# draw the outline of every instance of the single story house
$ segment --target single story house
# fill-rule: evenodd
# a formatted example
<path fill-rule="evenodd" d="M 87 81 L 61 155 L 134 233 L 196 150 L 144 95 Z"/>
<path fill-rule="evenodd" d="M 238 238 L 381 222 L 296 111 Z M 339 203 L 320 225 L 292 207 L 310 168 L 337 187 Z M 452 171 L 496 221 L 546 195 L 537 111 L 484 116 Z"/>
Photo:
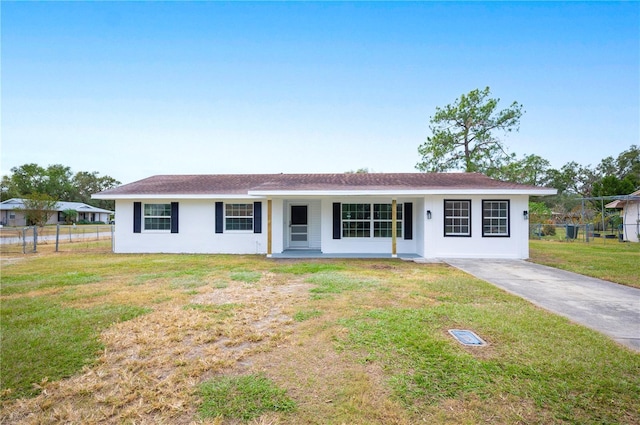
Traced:
<path fill-rule="evenodd" d="M 263 254 L 275 257 L 291 255 L 408 257 L 432 259 L 461 257 L 474 258 L 528 258 L 528 197 L 556 194 L 556 190 L 494 180 L 478 173 L 346 173 L 337 174 L 157 175 L 95 194 L 93 198 L 115 200 L 118 221 L 115 231 L 114 251 L 118 253 L 208 253 Z"/>
<path fill-rule="evenodd" d="M 619 209 L 621 210 L 620 215 L 622 219 L 623 240 L 633 242 L 639 242 L 640 234 L 640 189 L 628 195 L 621 196 L 617 199 L 605 205 L 606 208 Z"/>
<path fill-rule="evenodd" d="M 48 220 L 47 224 L 56 224 L 65 222 L 64 211 L 69 210 L 75 210 L 78 214 L 76 221 L 84 220 L 91 222 L 102 222 L 107 223 L 113 211 L 98 208 L 84 203 L 61 201 L 57 203 L 56 208 L 50 219 Z M 18 226 L 26 226 L 27 224 L 24 212 L 25 208 L 23 199 L 17 198 L 11 198 L 0 203 L 0 225 L 7 226 L 13 227 Z"/>

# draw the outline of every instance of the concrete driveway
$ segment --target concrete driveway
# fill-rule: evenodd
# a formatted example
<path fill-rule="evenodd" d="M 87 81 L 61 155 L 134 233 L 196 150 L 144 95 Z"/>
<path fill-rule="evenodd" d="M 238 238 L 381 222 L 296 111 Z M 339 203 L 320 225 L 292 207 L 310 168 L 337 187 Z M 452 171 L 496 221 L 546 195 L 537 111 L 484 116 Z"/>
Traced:
<path fill-rule="evenodd" d="M 625 286 L 557 269 L 520 260 L 449 259 L 444 262 L 463 271 L 497 286 L 511 293 L 519 296 L 547 310 L 564 316 L 577 323 L 587 326 L 608 336 L 620 343 L 640 352 L 640 289 Z"/>

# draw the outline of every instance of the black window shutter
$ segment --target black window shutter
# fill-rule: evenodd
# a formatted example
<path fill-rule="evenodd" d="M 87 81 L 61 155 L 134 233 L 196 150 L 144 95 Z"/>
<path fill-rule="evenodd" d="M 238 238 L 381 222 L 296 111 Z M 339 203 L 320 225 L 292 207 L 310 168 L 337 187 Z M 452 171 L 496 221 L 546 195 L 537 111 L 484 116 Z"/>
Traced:
<path fill-rule="evenodd" d="M 133 232 L 136 233 L 141 233 L 142 215 L 142 206 L 141 202 L 134 202 L 133 205 Z"/>
<path fill-rule="evenodd" d="M 223 233 L 223 222 L 224 218 L 223 213 L 223 202 L 216 202 L 215 205 L 215 233 Z"/>
<path fill-rule="evenodd" d="M 171 202 L 171 233 L 178 233 L 178 202 Z"/>
<path fill-rule="evenodd" d="M 254 233 L 261 233 L 262 231 L 262 202 L 254 202 Z"/>
<path fill-rule="evenodd" d="M 333 239 L 341 239 L 341 203 L 333 203 Z"/>
<path fill-rule="evenodd" d="M 404 202 L 404 240 L 412 240 L 413 226 L 413 210 L 411 202 Z"/>

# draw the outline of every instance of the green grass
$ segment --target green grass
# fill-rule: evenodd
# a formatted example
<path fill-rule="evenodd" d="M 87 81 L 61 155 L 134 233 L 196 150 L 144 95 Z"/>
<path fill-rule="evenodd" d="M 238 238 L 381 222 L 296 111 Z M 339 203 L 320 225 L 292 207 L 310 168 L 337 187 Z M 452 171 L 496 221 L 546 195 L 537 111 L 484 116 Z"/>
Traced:
<path fill-rule="evenodd" d="M 293 319 L 298 322 L 302 322 L 308 320 L 318 317 L 322 316 L 322 311 L 317 309 L 313 309 L 309 310 L 305 310 L 296 312 L 293 316 Z"/>
<path fill-rule="evenodd" d="M 265 423 L 403 423 L 436 423 L 640 424 L 640 355 L 616 344 L 607 337 L 538 308 L 491 285 L 449 267 L 390 260 L 304 261 L 283 264 L 255 256 L 166 255 L 95 255 L 83 253 L 28 256 L 3 268 L 0 331 L 1 382 L 4 399 L 32 396 L 39 391 L 31 384 L 80 374 L 83 366 L 94 364 L 102 347 L 98 335 L 111 324 L 156 311 L 131 323 L 149 332 L 135 344 L 142 353 L 130 378 L 154 378 L 144 382 L 143 389 L 157 381 L 155 376 L 172 376 L 172 392 L 184 392 L 180 412 L 199 410 L 201 417 Z M 585 264 L 617 263 L 630 277 L 639 252 L 629 244 L 591 245 L 532 241 L 532 256 L 547 252 L 554 260 L 580 264 L 574 257 L 588 256 Z M 160 314 L 178 311 L 182 316 L 175 339 L 167 341 L 177 347 L 176 367 L 202 364 L 203 369 L 171 371 L 172 361 L 157 370 L 153 359 L 165 358 L 163 350 L 151 357 L 143 342 L 162 338 L 165 328 L 154 334 Z M 196 418 L 163 416 L 163 411 L 140 408 L 136 416 L 110 418 L 117 423 L 147 422 L 188 423 Z M 115 412 L 124 411 L 116 398 L 95 402 L 84 394 L 66 393 L 64 402 L 79 409 L 100 407 Z M 472 330 L 489 343 L 486 347 L 464 348 L 446 332 L 452 328 Z M 250 354 L 244 354 L 244 337 L 257 323 L 264 331 L 254 340 L 265 344 Z M 295 322 L 273 330 L 273 344 L 264 321 L 281 314 L 291 315 Z M 161 380 L 143 396 L 155 398 L 154 405 L 167 406 Z M 201 296 L 215 301 L 217 288 L 226 288 L 223 294 L 235 294 L 226 304 L 199 304 Z M 308 293 L 282 293 L 273 289 L 289 284 L 299 292 L 302 282 L 313 285 Z M 234 369 L 234 360 L 215 360 L 216 350 L 227 350 L 226 356 L 237 355 L 242 368 Z M 119 372 L 110 375 L 107 392 L 117 385 Z M 192 336 L 198 326 L 207 330 L 207 338 Z M 261 291 L 260 304 L 249 301 L 254 290 Z M 282 297 L 270 306 L 267 293 Z M 246 364 L 258 363 L 262 356 L 271 356 L 254 369 Z M 10 400 L 2 409 L 15 409 Z M 276 275 L 261 279 L 266 271 Z"/>
<path fill-rule="evenodd" d="M 200 387 L 200 395 L 203 400 L 199 410 L 200 414 L 203 418 L 228 418 L 248 421 L 256 418 L 266 412 L 290 412 L 296 408 L 295 402 L 288 397 L 285 390 L 279 388 L 264 375 L 249 375 L 234 377 L 222 376 L 204 383 Z"/>
<path fill-rule="evenodd" d="M 242 270 L 240 271 L 235 271 L 230 273 L 230 279 L 234 281 L 239 281 L 247 283 L 255 283 L 259 281 L 262 276 L 261 272 Z"/>
<path fill-rule="evenodd" d="M 524 302 L 511 301 L 504 303 L 483 302 L 467 304 L 452 300 L 435 308 L 415 309 L 377 309 L 341 322 L 349 329 L 349 335 L 344 343 L 352 350 L 364 350 L 363 361 L 381 363 L 387 372 L 395 395 L 409 410 L 419 410 L 425 405 L 435 405 L 449 399 L 476 397 L 487 402 L 509 395 L 532 403 L 555 420 L 575 424 L 616 424 L 625 413 L 623 406 L 631 406 L 640 402 L 638 377 L 640 366 L 637 354 L 626 352 L 611 358 L 614 343 L 602 343 L 599 336 L 564 319 L 526 306 Z M 463 348 L 444 331 L 454 327 L 471 328 L 490 343 L 490 347 Z"/>
<path fill-rule="evenodd" d="M 92 363 L 102 346 L 98 340 L 99 332 L 116 322 L 130 319 L 147 312 L 147 308 L 120 305 L 116 306 L 106 305 L 88 309 L 66 308 L 51 303 L 47 296 L 10 299 L 2 302 L 1 320 L 2 324 L 1 345 L 2 361 L 0 366 L 3 388 L 13 388 L 13 397 L 33 395 L 39 391 L 31 385 L 45 380 L 56 380 L 72 375 L 85 365 Z"/>
<path fill-rule="evenodd" d="M 304 281 L 317 285 L 309 291 L 315 295 L 320 297 L 329 295 L 330 294 L 338 294 L 349 291 L 368 289 L 373 289 L 379 286 L 379 282 L 374 279 L 364 279 L 346 275 L 342 273 L 334 272 L 322 272 L 315 273 Z"/>
<path fill-rule="evenodd" d="M 534 262 L 617 283 L 640 288 L 640 243 L 621 243 L 615 240 L 595 240 L 589 243 L 579 242 L 558 242 L 530 240 L 530 260 Z"/>
<path fill-rule="evenodd" d="M 98 282 L 101 280 L 100 276 L 94 273 L 88 272 L 71 271 L 59 274 L 32 273 L 14 276 L 5 274 L 2 277 L 2 294 L 5 295 L 19 294 L 42 289 L 57 288 L 66 288 L 70 286 L 81 285 Z"/>
<path fill-rule="evenodd" d="M 316 261 L 311 260 L 307 262 L 297 262 L 293 264 L 287 264 L 272 268 L 271 271 L 275 273 L 282 273 L 298 275 L 313 274 L 323 272 L 332 272 L 346 270 L 346 265 L 334 262 Z"/>

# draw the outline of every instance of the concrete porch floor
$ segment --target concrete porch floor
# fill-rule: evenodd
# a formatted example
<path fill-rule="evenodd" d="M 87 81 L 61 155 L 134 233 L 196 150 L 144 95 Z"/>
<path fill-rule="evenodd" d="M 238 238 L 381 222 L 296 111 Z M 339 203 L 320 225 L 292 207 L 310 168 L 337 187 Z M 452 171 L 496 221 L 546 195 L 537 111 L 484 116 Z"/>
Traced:
<path fill-rule="evenodd" d="M 324 253 L 319 250 L 286 250 L 281 253 L 273 253 L 270 258 L 281 259 L 332 259 L 341 258 L 364 259 L 389 259 L 393 258 L 391 254 L 377 253 Z M 410 253 L 398 253 L 397 258 L 404 260 L 413 261 L 423 259 L 419 255 Z"/>

